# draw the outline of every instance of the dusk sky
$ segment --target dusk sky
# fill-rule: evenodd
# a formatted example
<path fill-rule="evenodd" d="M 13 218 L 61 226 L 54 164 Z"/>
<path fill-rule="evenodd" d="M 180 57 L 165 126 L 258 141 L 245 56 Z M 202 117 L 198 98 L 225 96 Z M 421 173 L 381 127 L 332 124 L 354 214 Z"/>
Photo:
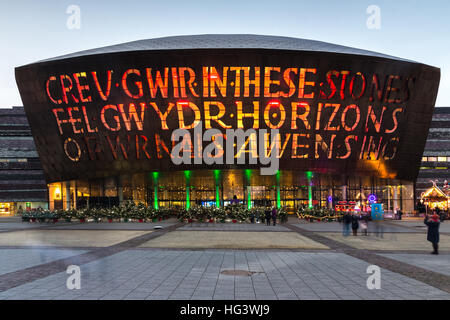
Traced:
<path fill-rule="evenodd" d="M 165 0 L 135 1 L 77 0 L 17 0 L 0 2 L 0 36 L 2 45 L 0 64 L 0 108 L 23 105 L 15 82 L 14 71 L 15 67 L 52 57 L 83 50 L 141 39 L 178 35 L 228 33 L 276 35 L 319 40 L 383 53 L 431 65 L 441 69 L 441 81 L 436 106 L 450 106 L 450 18 L 450 5 L 449 1 L 374 0 L 370 1 L 356 0 L 331 1 L 319 0 L 310 1 L 276 0 Z M 66 24 L 70 14 L 65 12 L 70 5 L 78 5 L 81 11 L 81 29 L 69 29 Z M 377 5 L 381 11 L 380 29 L 368 29 L 366 22 L 370 15 L 365 10 L 371 5 Z"/>

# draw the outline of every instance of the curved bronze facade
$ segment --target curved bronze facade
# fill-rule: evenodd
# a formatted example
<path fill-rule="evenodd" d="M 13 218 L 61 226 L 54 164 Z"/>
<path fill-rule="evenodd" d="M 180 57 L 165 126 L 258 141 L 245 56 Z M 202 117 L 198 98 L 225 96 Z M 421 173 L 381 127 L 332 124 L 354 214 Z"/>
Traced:
<path fill-rule="evenodd" d="M 193 132 L 193 126 L 200 122 L 203 132 L 212 127 L 226 133 L 225 129 L 278 129 L 280 140 L 280 169 L 352 176 L 370 176 L 413 181 L 417 176 L 438 89 L 440 73 L 438 68 L 368 52 L 354 52 L 330 45 L 317 48 L 280 46 L 270 49 L 270 38 L 258 49 L 258 35 L 250 45 L 233 45 L 232 36 L 228 47 L 212 45 L 196 49 L 186 45 L 175 48 L 146 48 L 132 43 L 128 46 L 76 54 L 23 66 L 16 69 L 16 79 L 46 177 L 48 182 L 109 177 L 142 172 L 207 169 L 257 169 L 260 164 L 174 164 L 169 154 L 172 148 L 171 136 L 173 129 L 186 128 Z M 188 44 L 190 37 L 182 37 Z M 212 142 L 203 142 L 203 148 Z M 282 38 L 288 44 L 290 38 Z"/>

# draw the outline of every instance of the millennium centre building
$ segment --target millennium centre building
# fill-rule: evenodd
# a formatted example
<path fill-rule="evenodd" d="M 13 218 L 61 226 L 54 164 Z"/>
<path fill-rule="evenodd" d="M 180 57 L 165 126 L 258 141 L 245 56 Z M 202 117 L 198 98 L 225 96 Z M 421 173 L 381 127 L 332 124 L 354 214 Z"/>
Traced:
<path fill-rule="evenodd" d="M 128 199 L 154 206 L 189 207 L 194 204 L 224 206 L 235 198 L 248 206 L 272 204 L 293 210 L 300 205 L 331 207 L 346 200 L 363 210 L 372 202 L 383 203 L 385 210 L 413 211 L 415 197 L 413 183 L 417 177 L 438 91 L 440 68 L 379 53 L 316 41 L 284 37 L 252 35 L 195 35 L 143 40 L 79 52 L 45 60 L 16 68 L 16 80 L 49 188 L 49 208 L 78 208 L 89 205 L 112 206 Z"/>

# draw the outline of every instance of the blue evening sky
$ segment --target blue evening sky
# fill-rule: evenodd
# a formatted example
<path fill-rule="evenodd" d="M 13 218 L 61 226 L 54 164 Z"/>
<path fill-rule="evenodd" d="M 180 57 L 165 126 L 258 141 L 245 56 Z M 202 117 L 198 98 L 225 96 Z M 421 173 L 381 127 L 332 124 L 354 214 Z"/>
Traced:
<path fill-rule="evenodd" d="M 323 41 L 375 51 L 420 62 L 441 68 L 441 82 L 436 106 L 450 106 L 450 0 L 415 1 L 411 0 L 335 0 L 173 0 L 122 1 L 102 0 L 1 0 L 0 5 L 0 107 L 9 107 L 22 104 L 15 82 L 14 67 L 34 62 L 43 59 L 92 48 L 142 39 L 176 35 L 218 33 L 244 33 L 289 36 Z M 78 5 L 81 10 L 81 29 L 73 30 L 67 29 L 66 22 L 69 16 L 66 12 L 69 5 Z M 377 5 L 381 10 L 381 26 L 379 30 L 366 28 L 366 21 L 369 16 L 366 12 L 368 5 Z"/>

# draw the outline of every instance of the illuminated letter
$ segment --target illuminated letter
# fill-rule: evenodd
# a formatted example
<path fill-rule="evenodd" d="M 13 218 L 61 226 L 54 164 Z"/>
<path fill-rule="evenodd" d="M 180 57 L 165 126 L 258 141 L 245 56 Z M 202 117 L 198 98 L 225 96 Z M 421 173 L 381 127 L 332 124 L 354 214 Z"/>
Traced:
<path fill-rule="evenodd" d="M 80 160 L 81 156 L 81 149 L 77 141 L 71 138 L 67 138 L 64 143 L 64 150 L 66 155 L 70 160 L 74 162 L 78 162 Z M 74 144 L 76 148 L 77 151 L 75 152 L 78 153 L 74 156 L 71 156 L 69 153 L 68 149 L 68 145 L 70 142 Z"/>
<path fill-rule="evenodd" d="M 361 72 L 357 72 L 356 75 L 353 76 L 350 82 L 350 85 L 349 90 L 351 95 L 354 100 L 356 100 L 360 99 L 363 95 L 365 91 L 366 83 L 365 77 L 364 76 Z M 356 76 L 360 76 L 361 78 L 362 83 L 361 86 L 361 90 L 358 96 L 354 95 L 354 83 Z"/>
<path fill-rule="evenodd" d="M 235 72 L 235 85 L 234 83 L 235 88 L 234 97 L 240 97 L 240 86 L 241 70 L 244 68 L 238 67 L 230 67 L 230 71 Z"/>
<path fill-rule="evenodd" d="M 135 95 L 130 92 L 127 85 L 127 79 L 129 74 L 135 74 L 140 77 L 141 75 L 140 71 L 136 69 L 129 69 L 123 74 L 122 81 L 122 86 L 125 93 L 130 97 L 134 99 L 142 98 L 143 94 L 142 81 L 136 81 L 135 84 L 137 86 L 138 90 L 138 94 Z"/>
<path fill-rule="evenodd" d="M 62 129 L 61 124 L 66 123 L 69 121 L 67 120 L 60 120 L 58 116 L 58 112 L 64 112 L 64 109 L 62 108 L 57 108 L 52 110 L 55 116 L 58 127 L 61 135 L 63 134 L 63 130 Z"/>
<path fill-rule="evenodd" d="M 140 159 L 140 151 L 139 142 L 139 138 L 141 138 L 145 141 L 144 142 L 142 145 L 142 150 L 144 153 L 147 159 L 150 159 L 150 155 L 148 153 L 146 149 L 148 142 L 148 140 L 146 136 L 144 135 L 137 135 L 135 136 L 136 150 L 136 158 L 139 159 Z"/>
<path fill-rule="evenodd" d="M 377 92 L 377 93 L 376 97 L 378 98 L 378 102 L 382 100 L 383 88 L 380 88 L 380 84 L 379 83 L 377 74 L 373 74 L 371 86 L 370 95 L 369 100 L 372 101 L 374 100 L 374 88 Z"/>
<path fill-rule="evenodd" d="M 227 125 L 222 121 L 218 119 L 222 118 L 225 114 L 226 110 L 225 111 L 225 107 L 221 102 L 215 101 L 216 102 L 210 101 L 206 101 L 205 100 L 204 105 L 205 128 L 206 129 L 210 129 L 211 127 L 211 120 L 216 121 L 223 129 L 231 128 L 231 125 Z M 213 116 L 210 115 L 210 106 L 213 105 L 218 106 L 219 112 L 217 115 Z"/>
<path fill-rule="evenodd" d="M 301 134 L 295 133 L 293 134 L 292 149 L 292 153 L 291 158 L 308 158 L 308 153 L 300 154 L 298 156 L 297 151 L 298 148 L 303 148 L 307 149 L 309 148 L 309 144 L 299 144 L 298 141 L 299 137 L 302 138 L 306 138 L 308 141 L 310 138 L 310 134 Z"/>
<path fill-rule="evenodd" d="M 341 118 L 341 123 L 344 130 L 348 131 L 352 131 L 356 128 L 359 123 L 360 119 L 360 111 L 358 106 L 354 104 L 351 104 L 344 109 Z M 352 127 L 347 126 L 346 121 L 347 110 L 351 109 L 355 110 L 356 115 L 356 119 Z"/>
<path fill-rule="evenodd" d="M 304 102 L 293 102 L 291 103 L 292 111 L 291 124 L 291 128 L 292 130 L 296 130 L 298 129 L 297 124 L 297 119 L 301 119 L 304 125 L 306 130 L 310 130 L 311 128 L 307 118 L 309 114 L 310 110 L 310 105 Z M 299 115 L 297 113 L 297 107 L 301 107 L 305 109 L 304 110 L 303 114 Z"/>
<path fill-rule="evenodd" d="M 325 108 L 328 107 L 333 107 L 334 109 L 331 115 L 327 124 L 323 130 L 332 131 L 339 131 L 340 127 L 340 125 L 333 127 L 331 126 L 334 119 L 341 105 L 340 104 L 336 104 L 327 103 L 325 104 Z"/>
<path fill-rule="evenodd" d="M 380 132 L 380 129 L 383 117 L 384 112 L 386 109 L 386 107 L 383 107 L 382 110 L 379 120 L 377 118 L 373 110 L 373 106 L 369 106 L 366 121 L 366 126 L 365 131 L 368 132 L 368 125 L 369 115 L 371 119 L 373 124 L 374 124 L 376 132 Z"/>
<path fill-rule="evenodd" d="M 260 67 L 255 67 L 255 79 L 250 81 L 249 77 L 250 71 L 250 67 L 243 67 L 244 73 L 244 97 L 249 97 L 250 95 L 249 85 L 251 84 L 255 86 L 255 89 L 253 97 L 259 97 L 260 95 Z"/>
<path fill-rule="evenodd" d="M 141 131 L 143 130 L 143 124 L 146 107 L 145 103 L 140 103 L 141 109 L 141 115 L 139 119 L 139 117 L 136 110 L 135 105 L 132 103 L 129 104 L 128 113 L 128 117 L 126 114 L 124 110 L 123 104 L 118 104 L 118 107 L 126 127 L 127 131 L 131 131 L 131 119 L 133 118 L 136 124 L 138 130 Z"/>
<path fill-rule="evenodd" d="M 313 68 L 300 68 L 299 85 L 299 87 L 298 98 L 313 99 L 314 97 L 314 92 L 308 93 L 310 94 L 304 94 L 305 85 L 306 86 L 315 86 L 315 82 L 313 81 L 305 81 L 306 76 L 306 72 L 315 74 L 317 69 Z"/>
<path fill-rule="evenodd" d="M 284 123 L 286 118 L 286 114 L 285 109 L 282 104 L 277 102 L 275 105 L 273 103 L 269 102 L 266 107 L 264 111 L 264 120 L 267 126 L 272 129 L 277 129 L 281 127 Z M 275 125 L 270 122 L 269 112 L 272 107 L 276 108 L 279 112 L 280 114 L 280 118 L 278 124 Z M 277 115 L 277 113 L 272 113 L 273 115 Z"/>
<path fill-rule="evenodd" d="M 330 89 L 331 91 L 329 96 L 328 96 L 324 93 L 322 89 L 320 91 L 320 97 L 326 99 L 331 99 L 334 95 L 336 92 L 336 86 L 333 81 L 331 77 L 333 76 L 337 77 L 339 76 L 339 72 L 335 70 L 330 70 L 332 71 L 328 71 L 326 75 L 326 80 L 330 87 Z M 321 83 L 321 88 L 323 85 L 323 83 Z"/>
<path fill-rule="evenodd" d="M 264 97 L 277 97 L 281 96 L 279 91 L 272 93 L 270 91 L 270 87 L 272 84 L 280 86 L 280 81 L 278 80 L 271 80 L 270 76 L 272 71 L 280 72 L 280 67 L 265 67 L 264 86 Z"/>
<path fill-rule="evenodd" d="M 116 138 L 116 143 L 114 147 L 110 139 L 110 137 L 108 134 L 106 137 L 113 155 L 113 159 L 117 159 L 117 155 L 119 147 L 122 151 L 123 158 L 126 160 L 128 160 L 128 153 L 130 146 L 130 137 L 128 134 L 127 137 L 128 143 L 126 149 L 125 147 L 120 141 L 120 137 L 118 134 Z"/>
<path fill-rule="evenodd" d="M 397 108 L 393 111 L 392 115 L 394 123 L 394 125 L 393 129 L 389 130 L 388 131 L 386 128 L 385 133 L 391 133 L 395 132 L 398 126 L 398 120 L 396 114 L 403 111 L 403 108 Z"/>
<path fill-rule="evenodd" d="M 71 124 L 72 125 L 73 133 L 76 134 L 83 133 L 83 129 L 81 128 L 80 130 L 76 128 L 76 126 L 75 124 L 79 122 L 81 123 L 81 119 L 74 119 L 72 114 L 72 110 L 79 112 L 77 111 L 79 111 L 78 107 L 69 107 L 67 110 L 69 116 L 69 120 L 68 120 Z"/>
<path fill-rule="evenodd" d="M 81 102 L 91 102 L 92 100 L 91 96 L 89 96 L 85 98 L 82 91 L 89 90 L 89 84 L 81 85 L 80 84 L 79 77 L 86 78 L 86 73 L 84 72 L 80 72 L 82 73 L 75 73 L 73 74 L 77 88 Z"/>
<path fill-rule="evenodd" d="M 215 67 L 210 67 L 209 80 L 210 78 L 210 97 L 217 97 L 215 90 L 216 85 L 217 85 L 222 96 L 222 97 L 226 97 L 227 81 L 227 77 L 228 67 L 223 67 L 223 82 L 221 79 Z"/>
<path fill-rule="evenodd" d="M 283 97 L 291 97 L 295 92 L 296 88 L 294 83 L 290 77 L 290 73 L 292 72 L 296 74 L 297 74 L 298 70 L 297 68 L 287 68 L 283 73 L 283 78 L 285 82 L 288 86 L 289 88 L 289 92 L 287 93 L 280 91 L 280 96 Z"/>
<path fill-rule="evenodd" d="M 116 111 L 118 111 L 118 110 L 117 106 L 113 105 L 107 105 L 105 106 L 104 106 L 101 112 L 101 120 L 103 124 L 108 130 L 113 131 L 119 131 L 121 127 L 120 120 L 119 116 L 116 115 L 113 117 L 116 122 L 116 127 L 114 128 L 110 127 L 106 121 L 105 118 L 105 114 L 108 109 L 112 109 Z"/>
<path fill-rule="evenodd" d="M 179 129 L 191 129 L 197 126 L 201 119 L 201 116 L 199 108 L 193 103 L 191 102 L 185 102 L 179 101 L 175 104 L 177 105 L 177 109 L 179 121 Z M 189 107 L 194 113 L 194 119 L 193 123 L 187 126 L 186 125 L 184 121 L 184 115 L 183 111 L 185 107 Z"/>
<path fill-rule="evenodd" d="M 165 113 L 162 113 L 156 104 L 157 103 L 151 102 L 150 105 L 152 105 L 152 106 L 160 118 L 161 120 L 161 125 L 163 130 L 168 130 L 167 121 L 167 117 L 174 105 L 173 103 L 169 103 L 168 106 L 168 107 Z"/>
<path fill-rule="evenodd" d="M 60 75 L 60 79 L 63 95 L 63 101 L 67 104 L 68 104 L 68 100 L 67 93 L 69 93 L 72 89 L 73 86 L 72 81 L 70 77 L 66 75 Z M 77 103 L 80 101 L 72 94 L 71 95 L 73 100 Z M 68 80 L 69 81 L 69 85 L 66 87 L 64 83 L 64 80 Z"/>
<path fill-rule="evenodd" d="M 152 69 L 150 68 L 146 68 L 146 74 L 151 96 L 153 98 L 155 98 L 159 87 L 162 96 L 163 98 L 167 98 L 168 86 L 168 76 L 169 68 L 165 67 L 167 68 L 164 68 L 164 81 L 162 78 L 161 73 L 158 69 L 156 72 L 156 80 L 154 84 L 154 82 L 151 73 Z"/>
<path fill-rule="evenodd" d="M 332 155 L 333 145 L 335 137 L 336 139 L 336 134 L 331 135 L 330 145 L 327 145 L 323 140 L 321 136 L 322 135 L 316 134 L 315 149 L 315 158 L 319 158 L 318 149 L 319 144 L 320 146 L 323 151 L 328 153 L 327 156 L 328 159 L 331 159 Z"/>
<path fill-rule="evenodd" d="M 56 100 L 51 96 L 49 88 L 50 82 L 51 81 L 55 81 L 57 80 L 55 76 L 50 76 L 46 83 L 46 89 L 47 95 L 54 104 L 61 104 L 63 100 L 59 99 Z"/>
<path fill-rule="evenodd" d="M 356 141 L 358 140 L 358 137 L 355 135 L 350 135 L 346 137 L 344 142 L 347 150 L 345 155 L 341 156 L 336 156 L 337 159 L 346 159 L 351 156 L 352 150 L 352 149 L 350 145 L 349 140 L 352 139 Z"/>
<path fill-rule="evenodd" d="M 181 96 L 184 98 L 188 97 L 187 96 L 186 91 L 185 72 L 187 71 L 189 74 L 189 79 L 187 83 L 187 85 L 189 89 L 193 96 L 198 97 L 200 96 L 195 92 L 195 91 L 192 85 L 194 83 L 195 79 L 195 73 L 191 68 L 187 67 L 183 67 L 179 69 L 180 80 Z"/>
<path fill-rule="evenodd" d="M 237 127 L 241 129 L 243 129 L 244 128 L 242 119 L 246 117 L 252 118 L 254 119 L 253 128 L 258 130 L 259 126 L 259 101 L 253 101 L 254 108 L 254 112 L 252 113 L 243 113 L 243 106 L 242 101 L 236 101 L 237 107 Z"/>
<path fill-rule="evenodd" d="M 107 80 L 106 91 L 104 94 L 99 83 L 96 71 L 92 71 L 91 73 L 98 92 L 102 100 L 106 101 L 107 100 L 108 100 L 111 88 L 112 76 L 112 70 L 108 70 L 107 73 Z"/>

